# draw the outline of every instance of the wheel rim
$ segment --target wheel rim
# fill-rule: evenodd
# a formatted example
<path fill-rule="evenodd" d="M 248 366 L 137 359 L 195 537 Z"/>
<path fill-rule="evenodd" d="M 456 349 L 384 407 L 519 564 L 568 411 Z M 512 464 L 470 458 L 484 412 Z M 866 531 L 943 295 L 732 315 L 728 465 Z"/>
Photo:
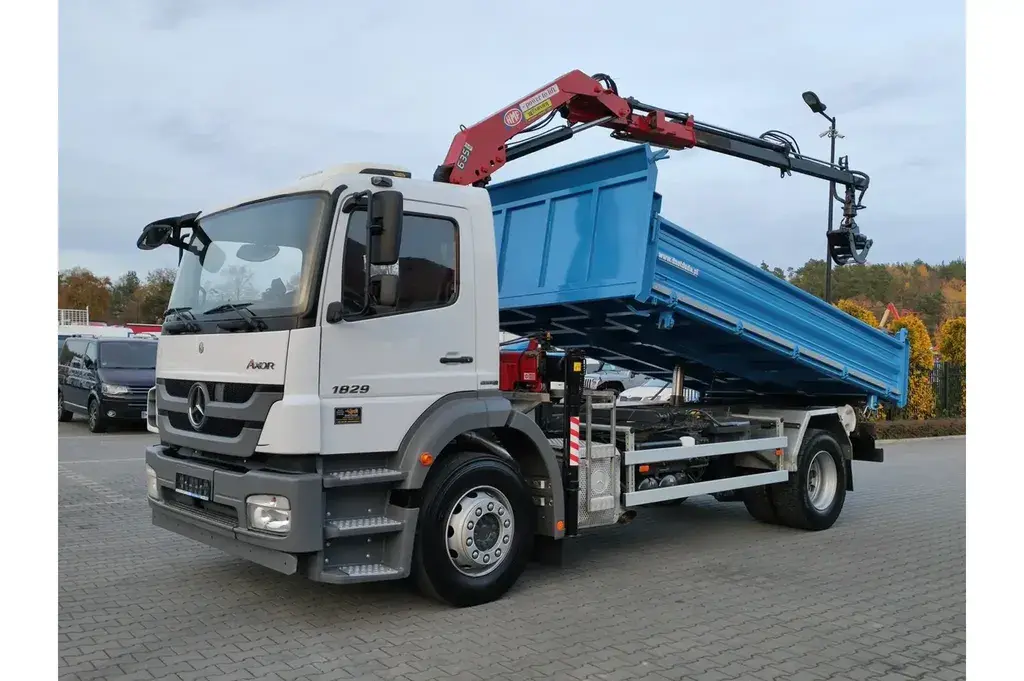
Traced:
<path fill-rule="evenodd" d="M 514 539 L 515 523 L 511 505 L 503 493 L 490 486 L 478 486 L 466 492 L 453 507 L 448 518 L 446 533 L 447 554 L 454 567 L 467 576 L 480 577 L 494 571 L 507 559 Z"/>
<path fill-rule="evenodd" d="M 62 393 L 58 392 L 58 419 L 63 415 L 63 398 Z"/>
<path fill-rule="evenodd" d="M 94 427 L 98 421 L 98 407 L 95 401 L 90 404 L 89 411 L 89 421 L 90 425 Z"/>
<path fill-rule="evenodd" d="M 809 501 L 812 507 L 819 511 L 826 511 L 833 505 L 838 487 L 838 473 L 835 461 L 829 452 L 822 450 L 814 454 L 809 465 L 807 475 L 807 492 Z"/>

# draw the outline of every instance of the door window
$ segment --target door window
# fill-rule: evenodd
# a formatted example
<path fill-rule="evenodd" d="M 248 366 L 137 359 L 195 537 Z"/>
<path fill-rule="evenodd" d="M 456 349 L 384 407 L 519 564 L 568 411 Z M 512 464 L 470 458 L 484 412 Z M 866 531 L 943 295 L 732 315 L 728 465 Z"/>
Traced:
<path fill-rule="evenodd" d="M 85 349 L 86 343 L 80 340 L 68 339 L 66 343 L 64 351 L 62 354 L 62 361 L 66 358 L 68 364 L 72 366 L 80 366 Z"/>
<path fill-rule="evenodd" d="M 59 351 L 59 364 L 63 366 L 69 365 L 74 357 L 73 346 L 73 341 L 67 340 L 61 340 L 62 344 Z"/>
<path fill-rule="evenodd" d="M 458 296 L 458 227 L 450 218 L 407 213 L 403 217 L 402 240 L 398 263 L 390 266 L 373 266 L 371 270 L 371 305 L 368 314 L 372 316 L 390 315 L 439 308 L 452 304 Z M 349 220 L 343 260 L 343 297 L 346 313 L 356 313 L 363 307 L 366 267 L 366 211 L 355 211 Z M 397 277 L 394 283 L 397 289 L 394 305 L 381 305 L 380 300 L 380 289 L 386 277 Z"/>
<path fill-rule="evenodd" d="M 90 342 L 85 352 L 85 357 L 89 360 L 85 363 L 89 366 L 94 367 L 98 365 L 98 347 L 96 342 Z"/>

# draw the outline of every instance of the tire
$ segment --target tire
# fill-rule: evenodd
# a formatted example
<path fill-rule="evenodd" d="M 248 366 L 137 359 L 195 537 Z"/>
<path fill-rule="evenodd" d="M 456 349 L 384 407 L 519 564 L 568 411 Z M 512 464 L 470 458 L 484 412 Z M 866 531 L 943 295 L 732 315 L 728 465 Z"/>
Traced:
<path fill-rule="evenodd" d="M 742 500 L 748 512 L 755 520 L 768 524 L 778 524 L 778 517 L 774 507 L 771 495 L 771 486 L 761 486 L 759 487 L 747 488 L 740 490 Z"/>
<path fill-rule="evenodd" d="M 807 431 L 798 458 L 798 469 L 788 482 L 771 486 L 768 493 L 780 524 L 799 529 L 819 531 L 832 527 L 842 511 L 846 494 L 846 468 L 843 450 L 835 436 L 827 431 L 815 429 Z"/>
<path fill-rule="evenodd" d="M 58 390 L 58 422 L 70 422 L 73 418 L 73 413 L 64 408 L 64 400 L 62 391 Z"/>
<path fill-rule="evenodd" d="M 624 391 L 624 387 L 621 383 L 617 382 L 612 382 L 608 383 L 605 383 L 598 386 L 597 390 L 601 391 L 608 390 L 613 392 L 616 397 Z"/>
<path fill-rule="evenodd" d="M 94 398 L 90 398 L 88 405 L 88 427 L 91 433 L 102 433 L 106 431 L 106 422 L 100 410 L 99 402 Z"/>
<path fill-rule="evenodd" d="M 535 511 L 527 485 L 515 464 L 496 455 L 474 452 L 458 452 L 442 459 L 425 484 L 423 501 L 418 519 L 413 562 L 413 576 L 421 592 L 430 597 L 457 607 L 468 607 L 497 600 L 511 588 L 524 570 L 532 551 L 535 521 Z M 463 536 L 468 545 L 488 547 L 482 552 L 462 548 Z M 488 566 L 481 561 L 495 559 L 495 564 Z M 507 548 L 501 548 L 507 539 Z M 475 521 L 474 517 L 487 523 Z"/>

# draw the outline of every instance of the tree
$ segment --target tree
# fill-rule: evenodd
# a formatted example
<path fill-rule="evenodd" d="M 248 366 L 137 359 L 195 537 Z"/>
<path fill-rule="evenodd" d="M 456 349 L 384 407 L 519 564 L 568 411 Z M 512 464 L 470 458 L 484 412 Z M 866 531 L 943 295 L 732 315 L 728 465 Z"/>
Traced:
<path fill-rule="evenodd" d="M 915 315 L 907 315 L 893 322 L 891 327 L 894 333 L 903 328 L 907 330 L 910 347 L 910 374 L 908 400 L 905 409 L 907 417 L 913 419 L 928 419 L 934 414 L 934 393 L 930 378 L 934 367 L 934 358 L 931 339 L 923 321 Z"/>
<path fill-rule="evenodd" d="M 959 410 L 960 415 L 966 415 L 966 317 L 959 317 L 945 321 L 939 331 L 938 350 L 943 362 L 956 366 L 960 369 L 961 377 L 961 388 Z"/>
<path fill-rule="evenodd" d="M 145 283 L 136 294 L 136 301 L 142 315 L 147 321 L 157 321 L 162 319 L 163 312 L 167 309 L 176 274 L 174 269 L 166 268 L 159 268 L 148 273 Z"/>
<path fill-rule="evenodd" d="M 114 282 L 111 292 L 111 306 L 110 313 L 113 318 L 119 321 L 136 321 L 140 313 L 138 307 L 137 294 L 142 284 L 136 272 L 132 270 L 125 273 Z"/>
<path fill-rule="evenodd" d="M 98 277 L 89 270 L 81 267 L 74 267 L 58 272 L 58 307 L 68 309 L 89 309 L 91 318 L 98 319 L 104 318 L 110 312 L 112 283 L 108 277 Z"/>
<path fill-rule="evenodd" d="M 873 327 L 878 328 L 879 322 L 875 314 L 864 306 L 848 299 L 841 299 L 836 304 L 837 307 L 848 314 Z"/>
<path fill-rule="evenodd" d="M 962 365 L 966 365 L 966 321 L 964 317 L 946 320 L 940 328 L 938 346 L 940 357 L 943 361 Z"/>
<path fill-rule="evenodd" d="M 833 294 L 836 299 L 853 300 L 879 317 L 888 303 L 893 303 L 899 310 L 910 310 L 923 321 L 930 333 L 936 333 L 940 325 L 947 319 L 966 316 L 966 261 L 960 259 L 933 266 L 918 260 L 909 263 L 850 265 L 833 268 Z M 813 295 L 822 299 L 824 292 L 825 261 L 811 259 L 797 269 L 791 269 L 783 275 L 786 280 Z M 762 261 L 760 269 L 778 274 L 782 271 Z"/>
<path fill-rule="evenodd" d="M 781 279 L 787 280 L 787 276 L 785 271 L 782 268 L 778 267 L 771 268 L 766 262 L 762 261 L 760 267 L 764 271 L 768 272 Z"/>

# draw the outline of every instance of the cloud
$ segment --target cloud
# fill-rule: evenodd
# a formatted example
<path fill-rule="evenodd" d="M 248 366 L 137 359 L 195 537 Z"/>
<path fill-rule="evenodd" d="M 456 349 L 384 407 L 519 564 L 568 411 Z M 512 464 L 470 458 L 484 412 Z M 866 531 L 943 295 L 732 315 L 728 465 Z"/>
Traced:
<path fill-rule="evenodd" d="M 120 0 L 101 3 L 60 3 L 60 265 L 91 265 L 114 277 L 130 267 L 143 272 L 168 263 L 161 252 L 137 252 L 134 241 L 142 225 L 157 217 L 215 206 L 287 184 L 303 173 L 349 161 L 377 161 L 410 167 L 418 177 L 430 177 L 460 124 L 472 124 L 572 68 L 611 73 L 622 93 L 659 106 L 694 113 L 699 119 L 756 135 L 772 127 L 795 134 L 805 153 L 827 157 L 828 145 L 817 136 L 827 124 L 804 108 L 799 93 L 814 88 L 840 121 L 839 153 L 873 177 L 861 228 L 876 241 L 872 255 L 878 260 L 946 260 L 964 255 L 964 72 L 963 3 L 866 0 L 839 21 L 831 5 L 804 0 L 763 4 L 658 5 L 657 17 L 641 26 L 623 26 L 620 3 L 593 0 L 584 14 L 571 3 L 521 1 L 512 12 L 502 4 L 452 0 L 441 13 L 432 4 L 393 0 L 385 13 L 371 2 Z M 783 180 L 771 169 L 691 149 L 659 164 L 667 217 L 751 261 L 793 266 L 823 253 L 827 187 L 799 176 Z M 508 178 L 623 147 L 596 131 L 509 165 L 498 178 Z"/>

